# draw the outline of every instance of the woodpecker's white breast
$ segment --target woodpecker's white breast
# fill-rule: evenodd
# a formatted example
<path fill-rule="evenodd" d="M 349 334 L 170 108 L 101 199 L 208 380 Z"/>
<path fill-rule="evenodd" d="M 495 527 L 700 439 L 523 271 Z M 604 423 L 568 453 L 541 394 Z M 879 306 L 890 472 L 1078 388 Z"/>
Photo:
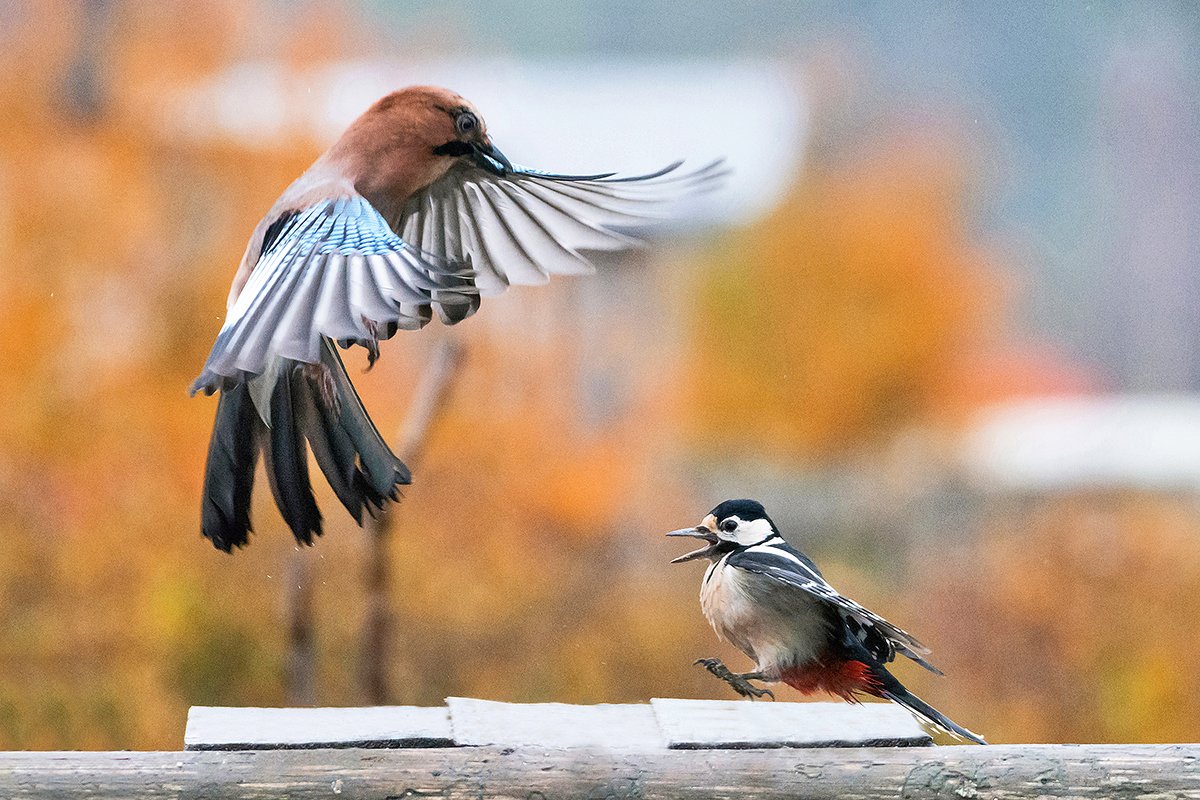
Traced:
<path fill-rule="evenodd" d="M 806 664 L 818 658 L 825 648 L 828 635 L 827 620 L 819 600 L 804 592 L 766 577 L 728 566 L 726 556 L 711 564 L 701 585 L 700 599 L 702 611 L 720 638 L 733 644 L 756 662 L 758 671 L 774 676 L 787 667 Z"/>

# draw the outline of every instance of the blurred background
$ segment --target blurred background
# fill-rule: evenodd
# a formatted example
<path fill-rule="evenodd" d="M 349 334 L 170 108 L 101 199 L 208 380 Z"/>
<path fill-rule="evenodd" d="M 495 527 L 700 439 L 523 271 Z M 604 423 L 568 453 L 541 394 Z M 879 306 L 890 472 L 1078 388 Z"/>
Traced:
<path fill-rule="evenodd" d="M 1200 24 L 1191 3 L 626 2 L 381 2 L 0 0 L 0 748 L 178 748 L 190 704 L 439 704 L 447 694 L 515 701 L 640 702 L 653 696 L 730 697 L 693 659 L 717 654 L 740 669 L 746 660 L 715 640 L 696 603 L 701 566 L 667 566 L 683 548 L 662 538 L 728 497 L 756 496 L 837 587 L 930 643 L 946 679 L 899 666 L 915 692 L 994 742 L 1197 741 L 1200 699 L 1191 689 L 1200 642 L 1190 627 L 1200 612 Z M 229 281 L 257 218 L 354 116 L 384 92 L 414 82 L 448 84 L 477 103 L 497 143 L 516 161 L 553 170 L 630 170 L 726 154 L 735 175 L 645 251 L 606 263 L 598 275 L 509 291 L 463 325 L 396 337 L 370 374 L 356 352 L 350 370 L 382 430 L 396 440 L 433 355 L 451 338 L 465 353 L 383 550 L 391 566 L 385 647 L 364 645 L 369 583 L 381 554 L 317 480 L 327 535 L 299 552 L 259 481 L 251 547 L 227 557 L 199 537 L 199 492 L 215 400 L 186 396 L 221 323 Z"/>

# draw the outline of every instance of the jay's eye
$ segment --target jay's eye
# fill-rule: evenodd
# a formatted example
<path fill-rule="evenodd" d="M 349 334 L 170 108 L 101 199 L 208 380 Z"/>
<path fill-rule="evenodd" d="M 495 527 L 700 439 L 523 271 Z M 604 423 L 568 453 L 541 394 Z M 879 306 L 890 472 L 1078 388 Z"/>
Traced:
<path fill-rule="evenodd" d="M 737 521 L 733 519 L 725 519 L 720 526 L 721 530 L 728 533 L 732 533 L 737 529 L 738 525 Z"/>
<path fill-rule="evenodd" d="M 458 132 L 464 135 L 472 133 L 478 128 L 478 121 L 474 114 L 467 112 L 463 112 L 457 116 L 455 123 Z"/>

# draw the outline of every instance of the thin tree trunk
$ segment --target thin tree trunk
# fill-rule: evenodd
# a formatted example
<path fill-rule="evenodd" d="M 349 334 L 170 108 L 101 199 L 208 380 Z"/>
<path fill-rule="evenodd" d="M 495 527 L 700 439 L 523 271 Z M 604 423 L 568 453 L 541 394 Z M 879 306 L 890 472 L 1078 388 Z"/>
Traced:
<path fill-rule="evenodd" d="M 285 667 L 285 695 L 290 706 L 312 706 L 316 703 L 315 676 L 315 627 L 313 621 L 313 595 L 310 566 L 307 557 L 309 553 L 297 550 L 292 552 L 285 576 L 286 583 L 287 635 L 288 646 Z"/>
<path fill-rule="evenodd" d="M 388 666 L 391 660 L 392 616 L 390 611 L 391 569 L 389 543 L 397 512 L 398 503 L 392 503 L 365 525 L 368 535 L 368 547 L 364 569 L 366 609 L 360 654 L 360 677 L 364 699 L 370 705 L 383 705 L 389 702 Z M 398 456 L 414 471 L 426 444 L 429 432 L 446 407 L 464 358 L 464 350 L 455 340 L 447 338 L 440 341 L 419 384 L 412 405 L 399 433 Z"/>

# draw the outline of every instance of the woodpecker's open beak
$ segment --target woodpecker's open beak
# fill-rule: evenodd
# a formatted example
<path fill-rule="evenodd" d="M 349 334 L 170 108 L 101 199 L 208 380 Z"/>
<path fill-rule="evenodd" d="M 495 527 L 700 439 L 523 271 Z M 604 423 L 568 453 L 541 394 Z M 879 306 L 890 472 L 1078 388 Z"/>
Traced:
<path fill-rule="evenodd" d="M 513 169 L 512 164 L 501 151 L 489 141 L 485 143 L 472 143 L 471 147 L 473 151 L 472 158 L 476 164 L 494 174 L 502 176 L 511 173 Z"/>
<path fill-rule="evenodd" d="M 681 536 L 706 540 L 708 545 L 673 559 L 670 563 L 676 564 L 711 555 L 721 542 L 714 532 L 705 526 L 698 526 L 693 528 L 686 528 L 670 532 L 665 535 L 673 538 Z"/>

